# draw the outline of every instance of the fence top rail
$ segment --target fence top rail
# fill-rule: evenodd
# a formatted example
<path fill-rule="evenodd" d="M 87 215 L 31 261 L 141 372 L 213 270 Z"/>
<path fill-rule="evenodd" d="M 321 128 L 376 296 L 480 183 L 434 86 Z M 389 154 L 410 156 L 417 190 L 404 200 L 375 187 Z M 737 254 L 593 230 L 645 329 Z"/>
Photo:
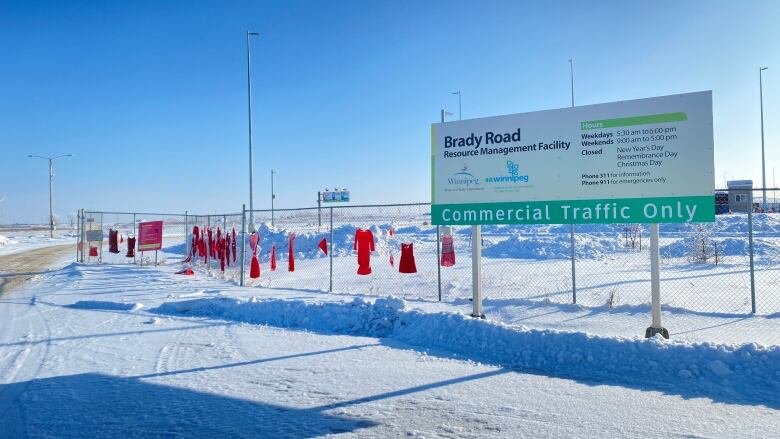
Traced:
<path fill-rule="evenodd" d="M 116 215 L 155 215 L 159 216 L 202 217 L 211 217 L 234 216 L 240 216 L 242 212 L 231 213 L 209 214 L 176 213 L 165 213 L 143 212 L 126 212 L 106 211 L 84 210 L 83 213 L 86 214 L 93 214 Z"/>
<path fill-rule="evenodd" d="M 285 208 L 273 209 L 262 209 L 246 210 L 247 213 L 262 213 L 281 212 L 314 210 L 331 208 L 338 209 L 361 208 L 401 207 L 428 206 L 432 204 L 428 202 L 421 202 L 419 203 L 406 203 L 384 204 L 374 204 L 352 205 L 337 205 L 334 203 L 324 203 L 324 205 L 320 207 Z"/>

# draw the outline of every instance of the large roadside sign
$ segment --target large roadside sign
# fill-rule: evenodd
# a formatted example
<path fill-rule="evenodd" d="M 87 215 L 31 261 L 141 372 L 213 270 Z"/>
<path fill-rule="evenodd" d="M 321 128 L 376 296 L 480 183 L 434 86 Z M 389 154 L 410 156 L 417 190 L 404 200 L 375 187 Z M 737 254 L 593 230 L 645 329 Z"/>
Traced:
<path fill-rule="evenodd" d="M 684 94 L 435 124 L 431 128 L 432 164 L 432 220 L 435 225 L 625 223 L 711 222 L 715 220 L 714 191 L 714 151 L 711 91 Z"/>

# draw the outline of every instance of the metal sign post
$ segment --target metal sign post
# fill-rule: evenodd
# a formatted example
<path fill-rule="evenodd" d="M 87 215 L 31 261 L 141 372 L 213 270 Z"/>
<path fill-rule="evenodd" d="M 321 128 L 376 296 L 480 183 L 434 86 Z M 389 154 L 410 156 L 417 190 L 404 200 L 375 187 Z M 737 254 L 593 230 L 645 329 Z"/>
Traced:
<path fill-rule="evenodd" d="M 668 339 L 669 335 L 668 330 L 661 325 L 660 277 L 659 236 L 659 223 L 650 223 L 650 248 L 651 270 L 651 295 L 652 317 L 652 325 L 646 329 L 645 337 L 652 337 L 660 333 L 664 338 Z"/>
<path fill-rule="evenodd" d="M 482 291 L 481 252 L 482 248 L 481 227 L 480 225 L 472 225 L 472 278 L 473 300 L 473 311 L 471 315 L 472 317 L 485 318 L 482 307 Z"/>

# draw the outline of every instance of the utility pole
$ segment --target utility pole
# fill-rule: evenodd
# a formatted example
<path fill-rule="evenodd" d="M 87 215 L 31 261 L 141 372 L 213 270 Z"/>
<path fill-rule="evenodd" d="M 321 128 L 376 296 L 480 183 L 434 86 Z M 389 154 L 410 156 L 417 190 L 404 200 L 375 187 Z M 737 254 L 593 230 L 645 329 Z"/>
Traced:
<path fill-rule="evenodd" d="M 37 155 L 28 155 L 29 158 L 39 158 L 44 159 L 48 161 L 49 185 L 49 217 L 50 233 L 50 237 L 53 238 L 54 223 L 53 208 L 53 160 L 64 157 L 72 157 L 71 153 L 58 156 L 52 157 L 48 157 Z"/>
<path fill-rule="evenodd" d="M 252 103 L 251 99 L 252 95 L 251 90 L 251 61 L 250 36 L 258 36 L 259 33 L 247 31 L 246 36 L 247 64 L 247 80 L 248 102 L 248 111 L 249 157 L 249 212 L 250 219 L 249 224 L 250 228 L 254 229 L 253 212 L 253 156 L 252 133 Z"/>

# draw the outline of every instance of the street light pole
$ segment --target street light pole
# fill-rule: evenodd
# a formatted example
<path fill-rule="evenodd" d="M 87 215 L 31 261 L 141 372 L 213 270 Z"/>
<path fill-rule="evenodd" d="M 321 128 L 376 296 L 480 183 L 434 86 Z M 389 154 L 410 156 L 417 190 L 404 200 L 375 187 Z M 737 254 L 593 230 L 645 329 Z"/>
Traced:
<path fill-rule="evenodd" d="M 766 195 L 766 174 L 765 159 L 764 136 L 764 128 L 763 105 L 763 98 L 762 75 L 762 71 L 769 69 L 766 67 L 760 67 L 759 71 L 760 83 L 760 106 L 761 128 L 761 140 L 762 162 L 762 180 L 763 194 L 762 192 L 763 200 L 763 212 L 766 212 L 767 208 Z"/>
<path fill-rule="evenodd" d="M 255 32 L 251 32 L 247 31 L 246 36 L 247 64 L 247 80 L 248 102 L 248 123 L 249 145 L 249 208 L 250 212 L 249 217 L 249 223 L 250 229 L 254 229 L 253 214 L 253 157 L 252 134 L 252 104 L 251 99 L 252 95 L 251 90 L 251 61 L 250 40 L 250 36 L 258 36 L 259 34 Z"/>
<path fill-rule="evenodd" d="M 71 153 L 63 155 L 52 157 L 48 157 L 37 155 L 28 155 L 29 158 L 39 158 L 44 159 L 48 161 L 49 183 L 49 217 L 50 233 L 50 237 L 53 238 L 54 223 L 53 208 L 53 161 L 58 158 L 67 157 L 72 157 Z"/>
<path fill-rule="evenodd" d="M 574 107 L 574 82 L 573 63 L 573 59 L 569 59 L 570 67 L 571 90 L 571 107 Z"/>
<path fill-rule="evenodd" d="M 274 225 L 274 202 L 275 198 L 274 187 L 274 178 L 275 170 L 271 168 L 271 222 L 272 228 Z"/>
<path fill-rule="evenodd" d="M 461 96 L 461 92 L 459 89 L 458 91 L 452 93 L 452 94 L 458 95 L 458 100 L 459 116 L 459 120 L 462 120 L 462 113 Z"/>
<path fill-rule="evenodd" d="M 576 260 L 575 237 L 575 228 L 573 222 L 570 226 L 570 234 L 571 266 L 572 290 L 572 303 L 577 304 L 576 271 Z M 570 67 L 571 100 L 571 107 L 575 107 L 574 100 L 574 82 L 573 63 L 573 59 L 569 59 Z"/>

